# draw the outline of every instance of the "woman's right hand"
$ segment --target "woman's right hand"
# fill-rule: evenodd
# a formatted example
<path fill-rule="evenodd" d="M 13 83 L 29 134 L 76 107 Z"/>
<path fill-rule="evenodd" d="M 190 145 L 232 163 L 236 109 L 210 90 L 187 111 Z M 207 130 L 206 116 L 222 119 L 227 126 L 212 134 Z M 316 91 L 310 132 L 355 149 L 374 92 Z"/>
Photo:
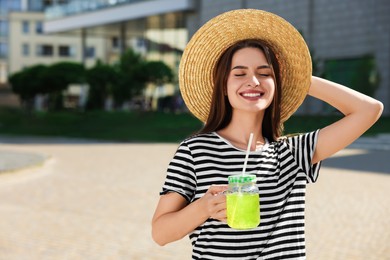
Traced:
<path fill-rule="evenodd" d="M 227 219 L 226 214 L 226 197 L 224 193 L 227 189 L 229 185 L 211 185 L 208 190 L 203 196 L 200 200 L 202 201 L 202 205 L 204 205 L 205 210 L 210 218 L 218 220 L 226 223 Z"/>
<path fill-rule="evenodd" d="M 197 227 L 205 222 L 207 219 L 211 218 L 226 222 L 226 198 L 223 192 L 227 190 L 228 185 L 212 185 L 204 195 L 199 199 L 189 204 L 187 200 L 181 195 L 175 192 L 171 192 L 161 196 L 155 211 L 152 221 L 152 237 L 160 246 L 180 239 L 191 232 Z"/>

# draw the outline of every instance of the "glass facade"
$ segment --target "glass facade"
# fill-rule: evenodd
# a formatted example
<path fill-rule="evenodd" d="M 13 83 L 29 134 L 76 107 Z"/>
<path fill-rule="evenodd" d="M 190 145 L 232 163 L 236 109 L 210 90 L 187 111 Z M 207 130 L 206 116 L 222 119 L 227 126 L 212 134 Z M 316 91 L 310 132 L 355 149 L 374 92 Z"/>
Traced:
<path fill-rule="evenodd" d="M 147 17 L 140 19 L 127 21 L 120 24 L 112 24 L 110 32 L 106 31 L 109 48 L 107 49 L 108 53 L 108 63 L 115 63 L 119 58 L 120 53 L 125 49 L 130 48 L 144 56 L 148 60 L 159 60 L 163 61 L 173 69 L 177 70 L 181 56 L 188 40 L 188 33 L 185 24 L 185 14 L 180 12 L 176 13 L 169 13 Z M 93 35 L 93 28 L 87 30 L 86 35 Z M 121 28 L 126 32 L 121 33 Z"/>
<path fill-rule="evenodd" d="M 146 29 L 144 35 L 144 41 L 148 58 L 154 60 L 162 60 L 174 68 L 177 68 L 179 64 L 180 58 L 188 40 L 188 35 L 186 27 L 185 29 L 184 14 L 182 13 L 170 13 L 162 15 L 146 17 Z"/>
<path fill-rule="evenodd" d="M 54 0 L 47 3 L 47 7 L 45 10 L 45 14 L 47 19 L 61 18 L 66 16 L 98 10 L 120 5 L 125 4 L 133 3 L 137 2 L 148 1 L 149 0 L 58 0 L 56 1 Z"/>

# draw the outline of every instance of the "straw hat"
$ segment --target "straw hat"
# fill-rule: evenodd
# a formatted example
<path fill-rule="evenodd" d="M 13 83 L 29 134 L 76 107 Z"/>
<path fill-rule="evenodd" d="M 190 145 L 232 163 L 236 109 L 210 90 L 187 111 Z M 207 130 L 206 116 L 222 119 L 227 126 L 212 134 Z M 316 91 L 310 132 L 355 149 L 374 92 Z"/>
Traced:
<path fill-rule="evenodd" d="M 298 108 L 302 103 L 310 87 L 312 70 L 311 57 L 307 46 L 301 35 L 292 25 L 282 18 L 274 14 L 265 11 L 252 9 L 242 9 L 227 12 L 215 17 L 202 26 L 193 36 L 185 48 L 179 67 L 179 81 L 181 94 L 189 110 L 199 119 L 203 122 L 207 121 L 213 90 L 213 70 L 218 60 L 224 51 L 236 42 L 247 39 L 260 39 L 268 43 L 274 52 L 279 62 L 282 86 L 281 103 L 281 122 L 286 121 Z"/>

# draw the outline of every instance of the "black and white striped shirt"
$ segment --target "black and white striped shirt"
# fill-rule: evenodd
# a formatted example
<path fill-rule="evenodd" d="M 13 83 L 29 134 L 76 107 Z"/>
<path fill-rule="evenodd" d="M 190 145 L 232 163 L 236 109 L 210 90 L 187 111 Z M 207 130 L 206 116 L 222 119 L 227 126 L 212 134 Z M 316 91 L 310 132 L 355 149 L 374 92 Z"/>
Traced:
<path fill-rule="evenodd" d="M 306 184 L 317 180 L 320 164 L 312 165 L 310 160 L 313 156 L 319 130 L 317 131 L 285 138 L 276 142 L 268 143 L 263 147 L 262 151 L 250 152 L 246 170 L 246 174 L 255 174 L 257 178 L 257 185 L 259 189 L 261 222 L 257 228 L 249 230 L 235 230 L 220 221 L 209 219 L 189 235 L 193 246 L 192 259 L 305 259 L 305 250 L 304 217 Z M 188 202 L 192 202 L 202 197 L 211 184 L 227 184 L 229 175 L 241 173 L 246 151 L 236 148 L 218 134 L 214 132 L 207 134 L 200 134 L 184 140 L 180 145 L 169 165 L 168 172 L 161 195 L 171 192 L 176 192 L 185 197 Z"/>

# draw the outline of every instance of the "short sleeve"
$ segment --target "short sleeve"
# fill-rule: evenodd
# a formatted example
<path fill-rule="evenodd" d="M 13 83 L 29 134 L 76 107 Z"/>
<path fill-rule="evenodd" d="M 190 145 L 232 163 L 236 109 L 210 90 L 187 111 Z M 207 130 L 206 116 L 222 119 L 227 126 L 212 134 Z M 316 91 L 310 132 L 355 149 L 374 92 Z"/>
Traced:
<path fill-rule="evenodd" d="M 184 141 L 179 146 L 175 154 L 168 167 L 165 182 L 160 193 L 161 196 L 170 192 L 175 192 L 183 196 L 189 202 L 191 201 L 195 193 L 196 185 L 196 179 L 195 174 L 193 157 L 190 150 L 188 146 Z"/>
<path fill-rule="evenodd" d="M 286 139 L 288 143 L 292 153 L 296 161 L 301 168 L 306 174 L 308 183 L 313 183 L 317 181 L 319 175 L 319 171 L 321 166 L 321 161 L 313 165 L 311 162 L 314 154 L 317 143 L 318 135 L 320 130 L 307 133 L 291 136 Z"/>

